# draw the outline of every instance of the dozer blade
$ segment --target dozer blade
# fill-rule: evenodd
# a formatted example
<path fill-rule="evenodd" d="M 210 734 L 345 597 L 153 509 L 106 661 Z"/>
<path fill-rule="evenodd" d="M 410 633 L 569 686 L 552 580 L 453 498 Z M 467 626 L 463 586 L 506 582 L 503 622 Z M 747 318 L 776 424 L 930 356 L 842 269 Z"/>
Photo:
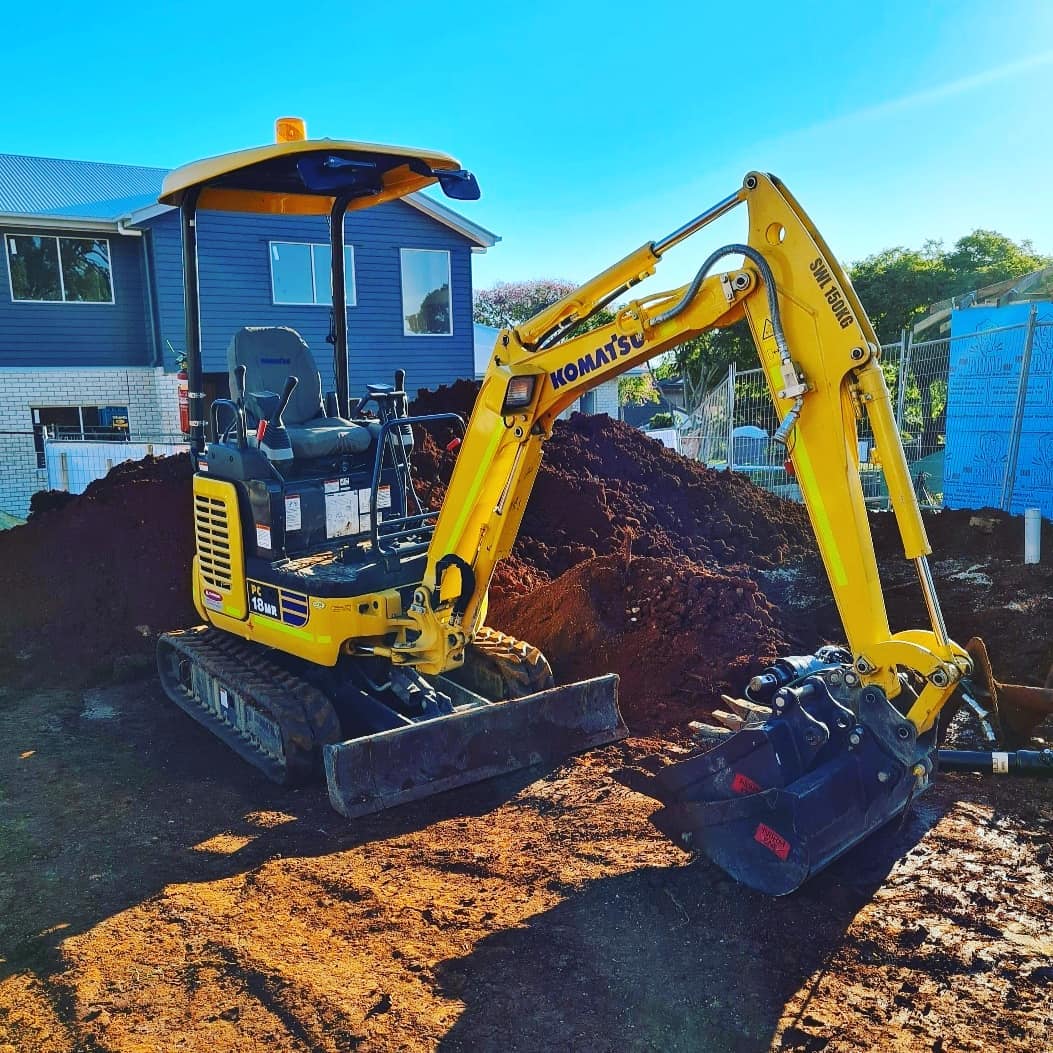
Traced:
<path fill-rule="evenodd" d="M 1000 683 L 995 679 L 984 641 L 978 637 L 972 637 L 966 645 L 966 649 L 975 666 L 969 683 L 973 694 L 993 720 L 995 733 L 1003 746 L 1012 749 L 1027 745 L 1039 726 L 1053 715 L 1053 666 L 1049 672 L 1044 687 Z"/>
<path fill-rule="evenodd" d="M 775 695 L 775 716 L 759 726 L 738 733 L 705 754 L 665 768 L 656 776 L 653 794 L 666 806 L 652 817 L 656 826 L 675 840 L 701 852 L 743 884 L 770 895 L 786 895 L 903 810 L 915 794 L 928 787 L 932 763 L 932 743 L 918 740 L 916 730 L 875 686 L 858 692 L 858 713 L 833 696 L 821 676 L 811 676 Z"/>
<path fill-rule="evenodd" d="M 626 737 L 627 731 L 618 707 L 616 674 L 539 691 L 510 701 L 491 702 L 444 678 L 437 678 L 437 687 L 453 699 L 455 712 L 324 747 L 324 761 L 331 803 L 343 815 L 354 818 L 519 769 L 552 762 L 581 751 Z"/>

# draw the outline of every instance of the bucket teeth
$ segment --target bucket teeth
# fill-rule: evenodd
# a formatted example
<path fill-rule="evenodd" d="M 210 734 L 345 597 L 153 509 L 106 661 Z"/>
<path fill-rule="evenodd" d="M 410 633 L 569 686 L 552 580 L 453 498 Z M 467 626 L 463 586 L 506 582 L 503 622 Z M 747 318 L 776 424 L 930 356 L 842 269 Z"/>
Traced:
<path fill-rule="evenodd" d="M 724 694 L 720 698 L 726 708 L 753 723 L 762 723 L 773 715 L 773 708 L 742 698 L 737 698 Z"/>
<path fill-rule="evenodd" d="M 698 721 L 692 721 L 688 725 L 692 738 L 701 743 L 706 744 L 723 741 L 732 736 L 735 732 L 729 728 Z"/>
<path fill-rule="evenodd" d="M 722 710 L 714 710 L 711 715 L 718 722 L 725 727 L 733 731 L 737 731 L 742 729 L 746 726 L 747 722 L 746 718 L 736 713 Z"/>
<path fill-rule="evenodd" d="M 906 808 L 918 792 L 927 788 L 934 746 L 930 738 L 923 741 L 879 687 L 861 688 L 852 710 L 832 695 L 822 677 L 814 676 L 787 689 L 779 715 L 757 723 L 737 712 L 718 711 L 712 715 L 724 728 L 695 727 L 710 732 L 707 751 L 662 769 L 646 790 L 664 806 L 651 818 L 657 828 L 679 843 L 687 843 L 738 880 L 757 891 L 784 896 Z"/>

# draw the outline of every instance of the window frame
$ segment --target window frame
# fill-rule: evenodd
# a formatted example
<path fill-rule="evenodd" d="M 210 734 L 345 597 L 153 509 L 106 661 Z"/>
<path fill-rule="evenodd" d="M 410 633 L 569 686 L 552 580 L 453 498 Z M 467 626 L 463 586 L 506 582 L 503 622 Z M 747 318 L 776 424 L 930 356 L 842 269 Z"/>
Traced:
<path fill-rule="evenodd" d="M 404 337 L 425 338 L 451 338 L 454 334 L 454 304 L 452 278 L 452 254 L 449 249 L 435 248 L 424 246 L 405 246 L 399 248 L 400 258 L 400 289 L 401 313 Z M 424 333 L 411 331 L 408 326 L 405 296 L 404 269 L 403 265 L 406 253 L 427 253 L 444 254 L 447 260 L 450 318 L 449 331 L 444 333 Z"/>
<path fill-rule="evenodd" d="M 276 293 L 274 265 L 275 261 L 274 246 L 304 246 L 310 249 L 312 291 L 317 298 L 317 273 L 314 250 L 319 247 L 331 249 L 331 243 L 282 240 L 268 240 L 268 257 L 271 283 L 272 305 L 277 306 L 309 307 L 313 306 L 333 308 L 332 302 L 320 302 L 316 298 L 311 302 L 277 300 Z M 345 307 L 357 307 L 357 277 L 355 271 L 356 252 L 354 244 L 346 244 L 344 248 L 345 252 L 345 291 L 347 284 L 347 277 L 350 273 L 351 281 L 350 297 L 346 297 Z M 349 252 L 351 256 L 350 267 L 347 266 L 346 256 Z"/>
<path fill-rule="evenodd" d="M 89 409 L 101 410 L 106 409 L 123 410 L 125 419 L 128 423 L 124 429 L 108 429 L 112 431 L 123 431 L 125 437 L 109 436 L 103 441 L 120 442 L 131 442 L 130 414 L 128 406 L 118 406 L 111 403 L 79 403 L 75 405 L 56 404 L 48 405 L 30 405 L 31 423 L 38 470 L 46 469 L 44 445 L 45 430 L 50 426 L 39 421 L 35 418 L 42 412 L 58 410 L 76 410 L 78 421 L 78 437 L 58 441 L 88 441 L 84 419 L 84 410 Z"/>
<path fill-rule="evenodd" d="M 116 304 L 116 288 L 111 243 L 109 237 L 82 237 L 76 234 L 55 234 L 36 232 L 31 230 L 17 231 L 8 229 L 3 231 L 4 243 L 10 294 L 12 304 L 82 305 L 97 306 L 112 306 Z M 9 239 L 14 237 L 51 238 L 56 241 L 56 257 L 58 261 L 58 276 L 62 298 L 57 300 L 25 299 L 16 297 L 14 293 Z M 64 239 L 69 240 L 86 240 L 105 243 L 108 261 L 111 296 L 110 300 L 66 300 L 65 282 L 63 273 L 60 241 Z"/>

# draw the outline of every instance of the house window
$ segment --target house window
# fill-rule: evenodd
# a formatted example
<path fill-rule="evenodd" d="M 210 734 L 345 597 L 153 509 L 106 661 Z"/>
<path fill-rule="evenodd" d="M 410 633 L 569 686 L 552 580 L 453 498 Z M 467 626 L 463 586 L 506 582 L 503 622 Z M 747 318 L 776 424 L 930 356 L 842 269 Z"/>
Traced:
<path fill-rule="evenodd" d="M 74 406 L 70 407 L 44 407 L 32 409 L 33 432 L 38 468 L 46 468 L 44 444 L 45 435 L 52 439 L 77 441 L 82 440 L 129 441 L 128 409 L 123 406 Z"/>
<path fill-rule="evenodd" d="M 273 304 L 298 305 L 331 305 L 331 246 L 326 244 L 270 242 L 272 288 L 272 300 Z M 347 306 L 356 306 L 354 254 L 353 246 L 345 246 L 345 290 Z"/>
<path fill-rule="evenodd" d="M 6 238 L 11 293 L 13 301 L 28 302 L 110 303 L 114 303 L 109 242 L 105 239 L 9 234 Z"/>
<path fill-rule="evenodd" d="M 401 253 L 401 270 L 404 335 L 452 335 L 452 307 L 450 291 L 450 256 L 449 251 L 402 248 Z"/>

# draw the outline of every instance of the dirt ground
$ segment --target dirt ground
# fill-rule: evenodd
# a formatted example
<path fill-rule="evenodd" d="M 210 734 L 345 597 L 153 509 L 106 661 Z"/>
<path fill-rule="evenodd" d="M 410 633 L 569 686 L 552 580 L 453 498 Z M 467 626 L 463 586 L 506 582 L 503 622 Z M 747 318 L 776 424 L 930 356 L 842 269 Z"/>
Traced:
<path fill-rule="evenodd" d="M 531 770 L 349 824 L 330 809 L 322 787 L 283 792 L 240 763 L 145 682 L 88 691 L 0 696 L 4 731 L 0 761 L 0 1051 L 57 1051 L 636 1050 L 1044 1050 L 1053 1031 L 1053 786 L 985 783 L 973 776 L 948 777 L 914 805 L 905 824 L 884 829 L 789 899 L 772 900 L 751 892 L 662 839 L 647 821 L 654 802 L 631 788 L 649 756 L 676 757 L 676 748 L 659 740 L 632 739 L 545 771 Z"/>
<path fill-rule="evenodd" d="M 348 824 L 330 808 L 323 786 L 284 792 L 264 780 L 164 699 L 149 670 L 155 632 L 189 623 L 189 471 L 174 459 L 121 467 L 79 499 L 48 498 L 29 524 L 0 537 L 0 713 L 0 1053 L 96 1053 L 399 1050 L 914 1051 L 1053 1050 L 1053 782 L 992 783 L 973 776 L 947 776 L 898 819 L 785 900 L 756 895 L 666 840 L 648 821 L 657 803 L 641 791 L 656 765 L 684 756 L 687 719 L 705 716 L 725 689 L 736 693 L 764 658 L 842 639 L 836 611 L 800 507 L 781 502 L 739 477 L 689 464 L 618 422 L 577 417 L 556 430 L 514 553 L 494 577 L 491 623 L 542 645 L 562 680 L 618 670 L 631 739 L 545 770 L 533 769 Z M 1041 685 L 1053 660 L 1053 565 L 1022 567 L 1020 518 L 951 513 L 929 518 L 934 572 L 952 637 L 984 636 L 1000 679 Z M 893 629 L 927 625 L 915 578 L 899 553 L 891 516 L 872 518 Z M 439 442 L 418 449 L 426 500 L 439 501 L 454 458 Z M 439 406 L 474 397 L 470 385 L 436 396 Z"/>

